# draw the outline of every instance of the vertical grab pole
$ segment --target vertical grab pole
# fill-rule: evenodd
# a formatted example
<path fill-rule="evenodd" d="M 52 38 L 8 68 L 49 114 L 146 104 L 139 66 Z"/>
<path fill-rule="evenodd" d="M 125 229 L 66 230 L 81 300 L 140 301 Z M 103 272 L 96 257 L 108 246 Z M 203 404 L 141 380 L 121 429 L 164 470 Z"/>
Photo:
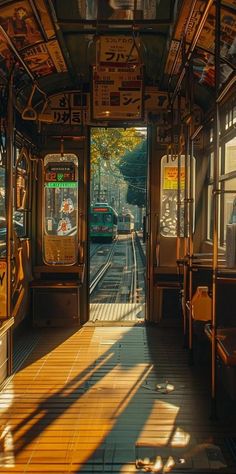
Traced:
<path fill-rule="evenodd" d="M 7 227 L 6 244 L 7 273 L 7 318 L 10 318 L 12 313 L 12 263 L 13 241 L 13 215 L 12 217 L 13 209 L 13 166 L 14 162 L 13 153 L 13 144 L 14 122 L 13 95 L 13 87 L 14 67 L 13 67 L 9 77 L 8 92 L 7 115 L 7 128 L 8 132 L 7 141 L 7 151 L 6 174 L 6 223 Z M 8 332 L 8 368 L 7 366 L 8 377 L 12 372 L 12 328 Z"/>
<path fill-rule="evenodd" d="M 192 136 L 193 128 L 193 98 L 193 85 L 194 83 L 192 75 L 193 75 L 192 64 L 190 64 L 189 70 L 190 98 L 189 96 L 190 104 L 190 120 L 188 126 L 188 146 L 189 182 L 188 209 L 189 224 L 188 231 L 188 240 L 189 262 L 189 338 L 190 342 L 189 347 L 190 350 L 189 355 L 189 360 L 190 364 L 193 364 L 193 310 L 192 306 L 193 288 L 193 203 L 194 199 L 193 190 L 193 163 L 194 159 L 193 154 L 193 140 L 189 138 Z"/>
<path fill-rule="evenodd" d="M 180 182 L 181 166 L 181 146 L 180 139 L 179 137 L 179 147 L 177 157 L 177 230 L 176 251 L 176 260 L 179 260 L 180 256 L 180 204 L 181 206 L 180 197 L 180 186 L 181 180 Z M 178 100 L 178 118 L 179 124 L 180 124 L 181 106 L 181 96 L 179 93 Z M 181 137 L 181 124 L 179 128 L 180 137 Z"/>
<path fill-rule="evenodd" d="M 186 166 L 187 180 L 186 178 L 187 191 L 186 196 L 187 194 L 187 224 L 186 229 L 187 247 L 188 251 L 187 255 L 188 265 L 188 337 L 189 345 L 188 343 L 189 355 L 189 364 L 192 365 L 193 363 L 193 336 L 192 313 L 192 249 L 190 233 L 190 208 L 189 203 L 190 205 L 191 187 L 191 175 L 190 168 L 191 170 L 190 155 L 190 134 L 189 123 L 187 124 L 186 143 Z"/>
<path fill-rule="evenodd" d="M 179 92 L 178 98 L 177 109 L 178 113 L 177 115 L 177 119 L 179 138 L 178 148 L 177 152 L 178 174 L 177 199 L 177 227 L 176 231 L 177 235 L 176 246 L 176 260 L 180 259 L 180 205 L 181 205 L 180 201 L 180 197 L 181 177 L 180 178 L 181 170 L 181 155 L 182 151 L 181 149 L 183 145 L 180 140 L 181 134 L 181 96 Z M 187 332 L 187 312 L 186 308 L 187 290 L 187 279 L 188 279 L 186 262 L 184 258 L 183 275 L 183 298 L 182 296 L 183 302 L 183 345 L 185 349 L 188 345 L 187 340 L 188 335 Z M 186 257 L 186 244 L 184 250 L 184 257 Z"/>
<path fill-rule="evenodd" d="M 190 364 L 193 364 L 193 308 L 192 304 L 193 290 L 193 139 L 190 142 L 190 159 L 189 168 L 190 166 L 189 185 L 190 190 L 189 199 L 189 309 L 189 313 L 190 311 L 189 317 L 190 321 L 189 322 L 189 339 L 191 340 L 190 347 L 190 351 L 189 358 Z"/>
<path fill-rule="evenodd" d="M 217 374 L 216 360 L 217 354 L 216 340 L 217 332 L 216 303 L 217 287 L 218 263 L 218 221 L 219 199 L 219 146 L 220 144 L 219 139 L 220 127 L 219 104 L 217 100 L 219 91 L 220 56 L 220 26 L 221 4 L 221 0 L 216 0 L 215 5 L 215 16 L 216 20 L 215 37 L 215 58 L 214 56 L 215 64 L 215 105 L 214 128 L 214 159 L 213 194 L 213 253 L 212 276 L 212 329 L 211 362 L 211 419 L 217 419 L 217 401 L 216 397 L 217 391 L 217 382 L 216 378 Z"/>
<path fill-rule="evenodd" d="M 187 346 L 190 354 L 192 346 L 192 333 L 191 326 L 189 300 L 190 302 L 190 277 L 189 254 L 189 241 L 188 237 L 189 221 L 188 223 L 189 215 L 188 209 L 189 187 L 189 169 L 188 165 L 189 153 L 189 137 L 188 120 L 184 127 L 185 135 L 184 165 L 185 174 L 184 185 L 184 254 L 185 258 L 186 280 L 186 292 L 187 296 L 186 302 L 188 303 L 186 306 L 186 317 L 188 325 L 188 335 L 187 339 L 188 343 Z M 187 69 L 186 78 L 187 84 L 187 88 L 185 96 L 185 112 L 187 112 L 187 107 L 189 104 L 189 69 Z"/>

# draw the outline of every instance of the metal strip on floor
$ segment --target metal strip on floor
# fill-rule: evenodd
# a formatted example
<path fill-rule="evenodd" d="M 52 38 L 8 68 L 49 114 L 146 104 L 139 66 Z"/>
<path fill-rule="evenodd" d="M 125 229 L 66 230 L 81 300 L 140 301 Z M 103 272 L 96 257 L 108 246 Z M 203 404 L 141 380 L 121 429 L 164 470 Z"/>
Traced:
<path fill-rule="evenodd" d="M 90 306 L 90 315 L 89 320 L 94 322 L 101 321 L 114 321 L 118 322 L 133 321 L 137 321 L 145 318 L 145 303 L 103 303 L 105 304 L 99 303 L 91 303 Z"/>

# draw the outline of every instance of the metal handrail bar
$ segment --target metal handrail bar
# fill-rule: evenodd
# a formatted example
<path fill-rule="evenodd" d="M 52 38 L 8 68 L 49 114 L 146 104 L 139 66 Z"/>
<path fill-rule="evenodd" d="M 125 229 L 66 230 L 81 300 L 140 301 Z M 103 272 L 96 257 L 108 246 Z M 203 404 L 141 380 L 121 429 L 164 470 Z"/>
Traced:
<path fill-rule="evenodd" d="M 133 264 L 132 279 L 131 286 L 130 299 L 132 303 L 136 303 L 136 298 L 137 280 L 137 261 L 135 247 L 133 233 L 131 236 L 132 241 L 133 259 Z"/>

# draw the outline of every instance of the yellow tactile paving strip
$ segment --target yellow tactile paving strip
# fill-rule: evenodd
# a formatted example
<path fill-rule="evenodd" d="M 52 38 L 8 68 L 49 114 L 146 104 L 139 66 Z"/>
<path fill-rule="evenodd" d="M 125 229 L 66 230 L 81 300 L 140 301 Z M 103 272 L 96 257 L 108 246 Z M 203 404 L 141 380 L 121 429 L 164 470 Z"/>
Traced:
<path fill-rule="evenodd" d="M 40 330 L 39 342 L 21 368 L 0 396 L 1 420 L 1 433 L 0 472 L 39 473 L 115 472 L 124 473 L 139 472 L 135 467 L 135 457 L 145 455 L 145 449 L 156 449 L 165 462 L 171 455 L 184 457 L 190 471 L 198 467 L 211 468 L 205 447 L 212 444 L 214 433 L 223 437 L 226 432 L 223 425 L 212 426 L 209 420 L 208 390 L 188 367 L 186 354 L 183 350 L 177 333 L 170 334 L 170 329 L 159 329 L 141 327 L 85 327 L 80 330 L 56 329 Z M 161 384 L 167 380 L 174 390 L 167 393 L 163 390 L 156 391 L 156 385 Z"/>
<path fill-rule="evenodd" d="M 90 321 L 96 322 L 99 321 L 106 321 L 119 322 L 121 323 L 125 321 L 131 321 L 135 322 L 145 318 L 145 303 L 115 303 L 117 304 L 111 303 L 91 303 L 90 306 Z"/>

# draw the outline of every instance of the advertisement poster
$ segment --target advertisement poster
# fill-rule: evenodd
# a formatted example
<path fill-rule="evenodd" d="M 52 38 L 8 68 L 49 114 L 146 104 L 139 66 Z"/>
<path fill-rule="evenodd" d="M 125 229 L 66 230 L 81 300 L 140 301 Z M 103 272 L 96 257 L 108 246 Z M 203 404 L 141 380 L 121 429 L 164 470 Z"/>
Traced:
<path fill-rule="evenodd" d="M 3 36 L 3 35 L 0 34 L 0 61 L 7 57 L 7 55 L 10 55 L 9 49 L 7 44 Z"/>
<path fill-rule="evenodd" d="M 73 236 L 67 236 L 63 235 L 54 236 L 48 235 L 44 235 L 44 249 L 45 261 L 50 264 L 61 264 L 70 265 L 75 263 L 77 258 L 77 239 Z"/>
<path fill-rule="evenodd" d="M 44 40 L 43 39 L 31 8 L 29 2 L 25 0 L 17 1 L 7 6 L 5 5 L 0 8 L 0 23 L 17 48 L 20 50 L 30 45 L 31 45 Z"/>
<path fill-rule="evenodd" d="M 37 77 L 44 76 L 56 72 L 65 72 L 67 68 L 60 48 L 58 42 L 55 38 L 55 33 L 52 22 L 48 14 L 44 0 L 37 0 L 36 3 L 37 10 L 47 37 L 49 41 L 45 42 L 39 26 L 29 1 L 25 0 L 21 0 L 8 5 L 0 6 L 0 24 L 16 47 L 21 53 L 22 57 L 32 73 Z M 2 42 L 0 37 L 0 60 L 7 59 L 10 53 L 4 38 Z"/>
<path fill-rule="evenodd" d="M 52 60 L 55 66 L 57 72 L 66 72 L 67 69 L 66 66 L 62 53 L 57 40 L 53 40 L 48 42 L 47 41 L 46 45 Z"/>
<path fill-rule="evenodd" d="M 71 92 L 72 93 L 58 94 L 50 98 L 50 112 L 53 116 L 53 123 L 57 124 L 78 125 L 82 124 L 87 123 L 89 112 L 89 95 L 84 93 L 81 96 L 81 93 Z"/>
<path fill-rule="evenodd" d="M 165 166 L 164 169 L 164 179 L 163 190 L 177 190 L 178 188 L 178 167 L 176 166 Z M 185 171 L 184 167 L 181 167 L 180 172 L 180 188 L 184 190 L 185 178 Z"/>
<path fill-rule="evenodd" d="M 198 48 L 194 57 L 194 72 L 199 79 L 199 82 L 210 86 L 214 86 L 214 58 L 212 53 L 214 53 L 215 35 L 215 8 L 213 5 L 210 10 L 202 30 L 197 44 Z M 220 42 L 221 56 L 231 63 L 235 65 L 236 61 L 236 29 L 235 12 L 231 9 L 235 8 L 235 0 L 229 0 L 222 3 L 221 14 L 221 38 Z M 169 51 L 166 67 L 166 73 L 170 73 L 175 59 L 190 11 L 191 3 L 186 2 L 183 6 Z M 186 50 L 193 39 L 200 21 L 206 5 L 204 0 L 198 0 L 196 4 L 190 20 L 186 38 L 187 42 Z M 220 83 L 225 82 L 234 69 L 228 64 L 222 63 L 220 73 Z M 175 69 L 174 74 L 178 74 L 180 70 L 181 58 L 180 53 Z M 232 8 L 227 10 L 227 6 Z"/>
<path fill-rule="evenodd" d="M 58 44 L 57 40 L 52 40 L 51 42 L 38 44 L 27 49 L 22 52 L 22 56 L 30 70 L 38 77 L 47 75 L 56 72 L 66 72 L 66 66 Z"/>
<path fill-rule="evenodd" d="M 92 102 L 92 111 L 93 119 L 130 120 L 142 119 L 143 115 L 143 77 L 142 70 L 138 65 L 135 69 L 125 68 L 116 69 L 108 68 L 93 67 L 93 79 Z"/>
<path fill-rule="evenodd" d="M 45 2 L 44 0 L 34 0 L 42 23 L 46 34 L 48 39 L 53 39 L 51 38 L 55 37 L 55 33 L 54 29 L 50 16 L 46 7 Z"/>
<path fill-rule="evenodd" d="M 97 42 L 97 63 L 102 66 L 113 67 L 119 67 L 126 66 L 129 64 L 136 64 L 140 63 L 139 53 L 140 43 L 138 40 L 134 42 L 134 38 L 131 36 L 127 36 L 122 35 L 118 36 L 101 36 Z"/>
<path fill-rule="evenodd" d="M 5 319 L 7 316 L 7 266 L 6 261 L 1 260 L 0 263 L 0 319 Z"/>
<path fill-rule="evenodd" d="M 56 71 L 55 66 L 51 58 L 47 48 L 46 43 L 42 43 L 37 45 L 33 46 L 22 52 L 22 56 L 27 65 L 33 74 L 34 73 L 37 77 L 43 76 L 47 76 L 45 75 L 51 74 Z"/>

